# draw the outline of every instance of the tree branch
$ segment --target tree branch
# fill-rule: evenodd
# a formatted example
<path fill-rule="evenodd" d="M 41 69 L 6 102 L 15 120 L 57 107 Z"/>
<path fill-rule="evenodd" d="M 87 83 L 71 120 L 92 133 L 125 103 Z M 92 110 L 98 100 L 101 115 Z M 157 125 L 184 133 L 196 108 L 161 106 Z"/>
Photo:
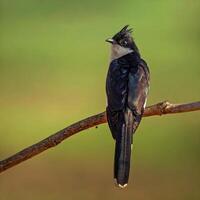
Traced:
<path fill-rule="evenodd" d="M 96 115 L 87 118 L 73 124 L 63 129 L 41 141 L 28 147 L 17 153 L 1 161 L 0 162 L 0 173 L 34 156 L 48 149 L 57 145 L 67 138 L 81 131 L 107 122 L 106 115 L 105 111 Z M 172 114 L 177 113 L 195 111 L 200 110 L 200 101 L 186 104 L 172 104 L 166 101 L 148 107 L 146 108 L 143 116 L 146 117 L 156 115 Z"/>

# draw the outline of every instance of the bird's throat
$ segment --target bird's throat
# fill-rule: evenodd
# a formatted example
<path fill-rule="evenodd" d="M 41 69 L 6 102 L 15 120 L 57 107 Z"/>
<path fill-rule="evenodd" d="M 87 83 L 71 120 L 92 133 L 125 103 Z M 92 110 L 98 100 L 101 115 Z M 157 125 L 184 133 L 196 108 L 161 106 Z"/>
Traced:
<path fill-rule="evenodd" d="M 112 62 L 114 60 L 119 58 L 132 52 L 133 52 L 133 50 L 128 48 L 125 48 L 117 44 L 113 44 L 112 46 L 111 44 L 111 54 L 110 61 Z"/>

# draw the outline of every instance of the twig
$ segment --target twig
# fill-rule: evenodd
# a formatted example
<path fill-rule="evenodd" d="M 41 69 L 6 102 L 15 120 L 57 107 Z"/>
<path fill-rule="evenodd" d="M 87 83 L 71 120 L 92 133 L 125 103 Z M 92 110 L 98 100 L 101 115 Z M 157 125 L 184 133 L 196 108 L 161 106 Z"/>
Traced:
<path fill-rule="evenodd" d="M 67 138 L 81 131 L 107 122 L 106 115 L 105 111 L 101 113 L 90 117 L 89 117 L 73 124 L 54 134 L 39 142 L 28 147 L 4 160 L 0 161 L 0 173 L 34 156 L 52 147 L 54 147 L 60 143 Z M 143 116 L 146 117 L 156 115 L 171 114 L 185 112 L 195 111 L 200 110 L 200 102 L 197 102 L 185 104 L 172 104 L 166 101 L 148 107 L 146 108 Z"/>

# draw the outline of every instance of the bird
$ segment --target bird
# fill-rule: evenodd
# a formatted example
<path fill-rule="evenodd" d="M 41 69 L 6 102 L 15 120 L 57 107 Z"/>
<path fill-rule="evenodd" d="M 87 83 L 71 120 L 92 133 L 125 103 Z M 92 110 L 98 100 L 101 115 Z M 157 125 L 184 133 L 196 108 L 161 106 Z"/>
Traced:
<path fill-rule="evenodd" d="M 112 136 L 115 141 L 114 170 L 114 178 L 118 187 L 125 188 L 128 183 L 130 167 L 131 153 L 133 142 L 133 136 L 141 121 L 146 104 L 147 98 L 149 92 L 150 72 L 146 62 L 142 58 L 134 40 L 132 36 L 133 29 L 126 25 L 111 38 L 106 39 L 106 42 L 111 43 L 111 49 L 110 62 L 106 80 L 106 89 L 107 101 L 106 114 L 108 123 Z"/>

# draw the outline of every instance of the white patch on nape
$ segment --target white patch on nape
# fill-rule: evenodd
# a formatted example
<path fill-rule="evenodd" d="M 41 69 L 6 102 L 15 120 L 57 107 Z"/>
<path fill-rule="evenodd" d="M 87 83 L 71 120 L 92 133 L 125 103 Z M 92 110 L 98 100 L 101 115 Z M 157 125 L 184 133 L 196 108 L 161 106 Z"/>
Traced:
<path fill-rule="evenodd" d="M 132 52 L 134 51 L 132 49 L 123 47 L 117 44 L 112 44 L 111 47 L 111 61 L 121 57 Z"/>

